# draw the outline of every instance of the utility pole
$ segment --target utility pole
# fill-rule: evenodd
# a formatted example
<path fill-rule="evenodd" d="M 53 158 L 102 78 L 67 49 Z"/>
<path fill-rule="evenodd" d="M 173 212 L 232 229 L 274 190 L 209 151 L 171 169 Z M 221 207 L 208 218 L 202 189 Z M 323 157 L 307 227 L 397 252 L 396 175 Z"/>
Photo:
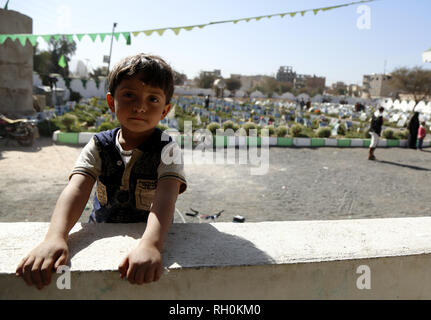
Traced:
<path fill-rule="evenodd" d="M 113 43 L 114 31 L 117 25 L 118 24 L 114 22 L 113 25 L 112 33 L 111 38 L 110 50 L 109 57 L 107 73 L 108 76 L 109 72 L 111 59 L 112 49 Z"/>

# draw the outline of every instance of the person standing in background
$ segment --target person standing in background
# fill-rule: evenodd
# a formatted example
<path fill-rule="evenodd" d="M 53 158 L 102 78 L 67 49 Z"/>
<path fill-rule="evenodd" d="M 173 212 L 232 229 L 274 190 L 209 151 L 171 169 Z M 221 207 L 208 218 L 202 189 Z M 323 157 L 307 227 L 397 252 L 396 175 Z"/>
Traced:
<path fill-rule="evenodd" d="M 418 133 L 417 137 L 418 141 L 418 145 L 417 149 L 421 151 L 422 151 L 422 147 L 424 139 L 426 135 L 426 132 L 425 121 L 423 121 L 422 120 L 421 125 L 418 130 Z"/>
<path fill-rule="evenodd" d="M 408 138 L 408 147 L 412 149 L 416 149 L 417 147 L 417 140 L 419 125 L 419 112 L 414 112 L 414 114 L 411 119 L 408 126 L 409 133 Z"/>

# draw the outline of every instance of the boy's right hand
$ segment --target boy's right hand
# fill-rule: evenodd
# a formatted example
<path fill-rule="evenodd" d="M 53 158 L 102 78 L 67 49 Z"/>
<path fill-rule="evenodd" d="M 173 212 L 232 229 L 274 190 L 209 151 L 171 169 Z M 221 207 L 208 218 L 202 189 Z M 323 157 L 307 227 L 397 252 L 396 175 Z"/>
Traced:
<path fill-rule="evenodd" d="M 69 254 L 67 242 L 64 238 L 59 237 L 55 238 L 46 239 L 30 252 L 19 264 L 16 270 L 16 276 L 22 276 L 26 283 L 30 286 L 34 284 L 39 290 L 50 283 L 53 269 L 57 269 L 61 265 L 66 264 Z"/>

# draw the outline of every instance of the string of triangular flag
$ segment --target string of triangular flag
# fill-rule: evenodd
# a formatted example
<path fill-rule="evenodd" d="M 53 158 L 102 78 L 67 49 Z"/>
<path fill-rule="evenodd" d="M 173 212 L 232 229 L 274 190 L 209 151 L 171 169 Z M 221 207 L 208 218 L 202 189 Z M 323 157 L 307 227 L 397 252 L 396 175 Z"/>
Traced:
<path fill-rule="evenodd" d="M 58 40 L 62 37 L 65 37 L 68 41 L 73 42 L 75 37 L 79 42 L 87 35 L 94 43 L 98 37 L 102 43 L 106 37 L 112 35 L 118 41 L 122 35 L 126 41 L 126 43 L 130 45 L 131 41 L 131 34 L 135 37 L 141 34 L 145 34 L 147 36 L 151 36 L 154 32 L 162 36 L 166 30 L 174 31 L 175 35 L 179 34 L 181 30 L 191 31 L 195 28 L 201 29 L 207 26 L 225 23 L 232 23 L 236 24 L 242 21 L 248 22 L 254 20 L 258 21 L 264 18 L 270 18 L 278 16 L 282 18 L 288 15 L 293 18 L 297 15 L 303 16 L 308 12 L 313 12 L 315 16 L 320 11 L 326 12 L 327 11 L 344 7 L 351 6 L 363 3 L 378 1 L 379 0 L 362 0 L 333 6 L 289 12 L 253 17 L 211 22 L 205 24 L 186 26 L 161 28 L 148 30 L 107 33 L 90 33 L 68 34 L 48 34 L 44 35 L 24 34 L 0 34 L 0 45 L 4 44 L 7 39 L 14 41 L 18 40 L 21 45 L 25 47 L 27 40 L 32 46 L 36 45 L 38 38 L 43 38 L 48 44 L 51 38 Z"/>

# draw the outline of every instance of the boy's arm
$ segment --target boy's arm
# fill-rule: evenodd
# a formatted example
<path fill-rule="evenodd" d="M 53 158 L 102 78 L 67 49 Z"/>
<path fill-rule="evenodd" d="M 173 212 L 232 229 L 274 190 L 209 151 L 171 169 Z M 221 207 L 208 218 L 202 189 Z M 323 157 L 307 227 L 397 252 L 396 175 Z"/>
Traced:
<path fill-rule="evenodd" d="M 61 194 L 58 200 L 52 216 L 50 226 L 43 242 L 33 249 L 20 263 L 16 269 L 16 276 L 22 276 L 28 285 L 36 285 L 38 289 L 50 283 L 53 268 L 58 268 L 58 266 L 66 263 L 68 258 L 68 250 L 67 241 L 69 232 L 81 215 L 91 192 L 94 182 L 94 178 L 80 174 L 74 174 L 71 178 L 68 184 Z"/>
<path fill-rule="evenodd" d="M 162 259 L 161 254 L 164 242 L 173 218 L 175 209 L 175 205 L 179 192 L 181 181 L 166 178 L 159 181 L 157 187 L 150 213 L 148 219 L 146 229 L 136 248 L 129 253 L 119 266 L 121 277 L 127 276 L 127 279 L 132 283 L 141 284 L 156 281 L 162 276 Z"/>

